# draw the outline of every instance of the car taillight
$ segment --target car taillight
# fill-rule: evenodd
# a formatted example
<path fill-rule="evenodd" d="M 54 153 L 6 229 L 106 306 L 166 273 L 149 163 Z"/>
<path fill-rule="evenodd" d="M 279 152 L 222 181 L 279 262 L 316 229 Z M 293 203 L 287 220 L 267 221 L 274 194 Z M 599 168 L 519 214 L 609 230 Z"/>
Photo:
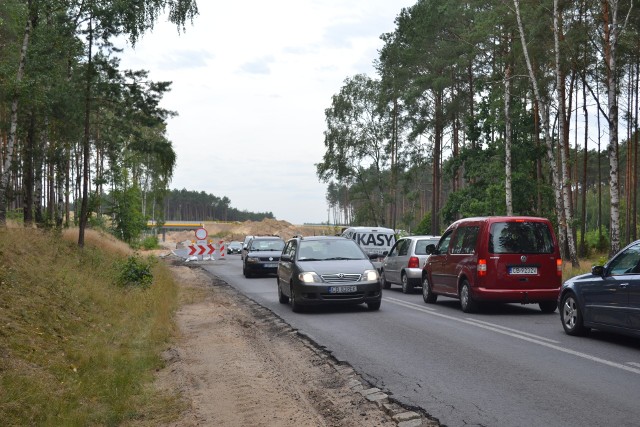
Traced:
<path fill-rule="evenodd" d="M 562 272 L 563 274 L 562 267 L 562 258 L 561 260 L 560 258 L 556 260 L 557 268 L 557 275 L 560 277 L 562 277 Z"/>
<path fill-rule="evenodd" d="M 409 261 L 408 262 L 408 268 L 419 268 L 419 258 L 415 257 L 410 257 Z"/>
<path fill-rule="evenodd" d="M 479 277 L 483 277 L 486 276 L 487 272 L 487 264 L 485 259 L 479 259 L 478 261 L 477 270 L 477 274 Z"/>

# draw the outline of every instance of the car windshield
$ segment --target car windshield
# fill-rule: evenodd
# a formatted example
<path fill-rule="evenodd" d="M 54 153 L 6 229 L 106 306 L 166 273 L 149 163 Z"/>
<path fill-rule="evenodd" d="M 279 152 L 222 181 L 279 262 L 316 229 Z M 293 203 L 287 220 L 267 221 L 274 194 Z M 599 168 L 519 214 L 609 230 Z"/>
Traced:
<path fill-rule="evenodd" d="M 281 251 L 284 247 L 284 240 L 268 239 L 270 240 L 254 240 L 251 244 L 250 251 Z"/>
<path fill-rule="evenodd" d="M 318 240 L 306 241 L 302 240 L 299 247 L 298 258 L 299 261 L 305 261 L 346 260 L 357 260 L 366 259 L 365 255 L 354 241 L 346 239 L 333 239 L 329 240 Z"/>
<path fill-rule="evenodd" d="M 546 223 L 538 222 L 502 222 L 492 224 L 489 240 L 489 252 L 498 254 L 513 253 L 542 254 L 553 253 L 554 249 L 553 240 L 549 229 Z"/>

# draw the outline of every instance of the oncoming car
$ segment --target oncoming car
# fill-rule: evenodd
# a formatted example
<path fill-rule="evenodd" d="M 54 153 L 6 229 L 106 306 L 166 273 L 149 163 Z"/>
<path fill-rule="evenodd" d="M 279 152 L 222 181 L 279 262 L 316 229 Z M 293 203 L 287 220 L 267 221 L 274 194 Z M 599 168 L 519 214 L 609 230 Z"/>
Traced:
<path fill-rule="evenodd" d="M 230 254 L 240 254 L 242 249 L 242 242 L 236 241 L 231 241 L 227 246 L 227 253 Z"/>
<path fill-rule="evenodd" d="M 281 253 L 284 246 L 284 242 L 282 238 L 270 236 L 260 237 L 256 236 L 247 243 L 246 253 L 243 260 L 243 275 L 248 278 L 257 275 L 263 275 L 276 272 Z"/>
<path fill-rule="evenodd" d="M 339 236 L 315 236 L 311 237 L 294 237 L 287 242 L 278 264 L 277 275 L 277 283 L 279 302 L 283 304 L 291 303 L 293 312 L 300 312 L 304 306 L 330 304 L 367 304 L 368 310 L 378 310 L 381 305 L 382 292 L 378 273 L 367 254 L 353 241 Z"/>

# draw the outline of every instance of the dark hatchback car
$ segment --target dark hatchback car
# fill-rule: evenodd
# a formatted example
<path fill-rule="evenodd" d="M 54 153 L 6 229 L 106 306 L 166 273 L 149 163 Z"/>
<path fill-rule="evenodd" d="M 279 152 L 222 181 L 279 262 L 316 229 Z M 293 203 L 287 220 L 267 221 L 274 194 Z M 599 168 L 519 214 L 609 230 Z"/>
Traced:
<path fill-rule="evenodd" d="M 243 259 L 243 275 L 248 278 L 257 275 L 263 275 L 276 272 L 282 251 L 285 244 L 284 240 L 278 237 L 267 236 L 263 237 L 255 237 L 247 243 L 246 253 Z"/>
<path fill-rule="evenodd" d="M 591 273 L 580 275 L 567 280 L 562 287 L 558 302 L 563 328 L 568 335 L 583 335 L 592 328 L 602 330 L 640 337 L 640 239 L 624 248 L 603 266 L 594 266 Z"/>
<path fill-rule="evenodd" d="M 382 289 L 379 275 L 367 254 L 352 240 L 338 236 L 314 236 L 312 237 L 294 237 L 288 241 L 282 253 L 277 272 L 277 282 L 279 302 L 283 304 L 291 303 L 293 312 L 300 312 L 304 306 L 330 304 L 357 304 L 366 303 L 369 310 L 377 310 L 381 307 Z"/>

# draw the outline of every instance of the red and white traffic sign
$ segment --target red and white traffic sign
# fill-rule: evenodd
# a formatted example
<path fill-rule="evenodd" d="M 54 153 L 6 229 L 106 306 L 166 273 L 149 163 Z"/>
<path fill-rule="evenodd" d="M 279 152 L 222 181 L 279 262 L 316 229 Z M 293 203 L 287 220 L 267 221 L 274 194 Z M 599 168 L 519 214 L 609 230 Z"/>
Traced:
<path fill-rule="evenodd" d="M 215 247 L 211 244 L 197 244 L 195 245 L 191 245 L 188 247 L 189 251 L 189 256 L 196 255 L 203 255 L 207 254 L 208 255 L 212 254 L 216 251 Z"/>
<path fill-rule="evenodd" d="M 195 230 L 195 235 L 198 240 L 204 240 L 207 238 L 208 234 L 207 230 L 204 228 L 199 228 Z"/>

